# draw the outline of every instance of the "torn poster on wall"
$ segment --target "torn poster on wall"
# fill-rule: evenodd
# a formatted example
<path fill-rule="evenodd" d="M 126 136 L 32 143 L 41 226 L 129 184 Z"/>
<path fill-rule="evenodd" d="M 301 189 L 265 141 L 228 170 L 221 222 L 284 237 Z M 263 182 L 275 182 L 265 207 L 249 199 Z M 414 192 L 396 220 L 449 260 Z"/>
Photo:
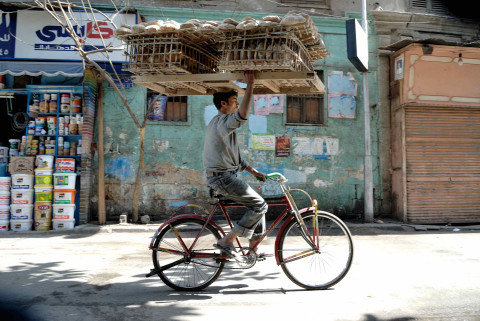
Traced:
<path fill-rule="evenodd" d="M 288 157 L 290 154 L 290 139 L 284 136 L 279 136 L 281 137 L 276 137 L 275 152 L 276 150 L 275 156 L 278 157 Z"/>
<path fill-rule="evenodd" d="M 254 95 L 254 111 L 255 115 L 268 115 L 271 113 L 283 113 L 284 105 L 284 95 L 278 94 L 271 94 L 267 95 Z"/>
<path fill-rule="evenodd" d="M 352 73 L 348 72 L 344 75 L 343 71 L 328 71 L 328 116 L 332 118 L 356 118 L 356 100 L 355 98 L 357 94 L 357 83 Z"/>
<path fill-rule="evenodd" d="M 339 147 L 339 142 L 337 138 L 327 137 L 306 138 L 304 137 L 292 137 L 293 151 L 294 155 L 307 156 L 311 156 L 315 159 L 331 159 L 332 156 L 338 155 Z"/>
<path fill-rule="evenodd" d="M 261 134 L 252 134 L 252 149 L 257 150 L 275 150 L 275 136 L 273 135 Z"/>

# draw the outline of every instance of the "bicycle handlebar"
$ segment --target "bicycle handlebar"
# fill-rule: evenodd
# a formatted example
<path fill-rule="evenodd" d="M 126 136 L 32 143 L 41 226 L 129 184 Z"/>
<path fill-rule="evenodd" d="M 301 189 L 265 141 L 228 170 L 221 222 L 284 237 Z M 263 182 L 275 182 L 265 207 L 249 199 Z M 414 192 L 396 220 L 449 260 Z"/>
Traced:
<path fill-rule="evenodd" d="M 275 179 L 275 178 L 286 182 L 287 180 L 281 173 L 275 172 L 274 173 L 270 173 L 265 175 L 265 178 L 268 179 Z M 257 177 L 257 180 L 259 180 L 261 179 Z"/>

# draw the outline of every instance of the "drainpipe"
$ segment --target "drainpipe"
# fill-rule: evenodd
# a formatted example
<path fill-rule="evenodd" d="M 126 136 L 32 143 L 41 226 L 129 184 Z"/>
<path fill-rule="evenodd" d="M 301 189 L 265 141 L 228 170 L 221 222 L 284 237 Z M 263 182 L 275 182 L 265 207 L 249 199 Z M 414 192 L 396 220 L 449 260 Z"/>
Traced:
<path fill-rule="evenodd" d="M 364 116 L 364 139 L 365 143 L 364 150 L 365 154 L 364 161 L 364 216 L 365 222 L 373 222 L 374 215 L 373 200 L 373 177 L 372 170 L 371 147 L 370 124 L 370 115 L 369 92 L 368 71 L 362 72 L 363 80 Z M 362 0 L 362 26 L 368 38 L 367 11 L 366 6 L 366 0 Z M 367 43 L 367 49 L 368 47 L 368 41 Z"/>

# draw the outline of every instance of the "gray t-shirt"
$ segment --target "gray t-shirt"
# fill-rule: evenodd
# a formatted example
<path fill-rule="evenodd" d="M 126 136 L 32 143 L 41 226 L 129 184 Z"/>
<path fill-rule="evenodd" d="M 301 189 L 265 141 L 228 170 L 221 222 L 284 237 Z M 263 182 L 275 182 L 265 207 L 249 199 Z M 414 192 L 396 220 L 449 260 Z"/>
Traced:
<path fill-rule="evenodd" d="M 241 158 L 240 151 L 238 144 L 236 133 L 236 129 L 240 127 L 248 121 L 239 115 L 238 110 L 230 115 L 219 111 L 217 115 L 211 120 L 207 128 L 205 139 L 203 155 L 203 162 L 205 170 L 215 172 L 242 171 L 248 166 L 248 163 Z"/>

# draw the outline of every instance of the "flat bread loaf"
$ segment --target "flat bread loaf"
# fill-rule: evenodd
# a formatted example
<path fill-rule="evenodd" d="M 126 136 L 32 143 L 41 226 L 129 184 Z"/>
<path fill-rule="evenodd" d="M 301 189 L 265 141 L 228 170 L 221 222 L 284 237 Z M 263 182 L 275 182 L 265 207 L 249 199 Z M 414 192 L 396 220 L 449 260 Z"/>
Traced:
<path fill-rule="evenodd" d="M 281 21 L 280 17 L 271 15 L 267 16 L 266 16 L 261 19 L 264 21 L 270 21 L 279 23 Z"/>

